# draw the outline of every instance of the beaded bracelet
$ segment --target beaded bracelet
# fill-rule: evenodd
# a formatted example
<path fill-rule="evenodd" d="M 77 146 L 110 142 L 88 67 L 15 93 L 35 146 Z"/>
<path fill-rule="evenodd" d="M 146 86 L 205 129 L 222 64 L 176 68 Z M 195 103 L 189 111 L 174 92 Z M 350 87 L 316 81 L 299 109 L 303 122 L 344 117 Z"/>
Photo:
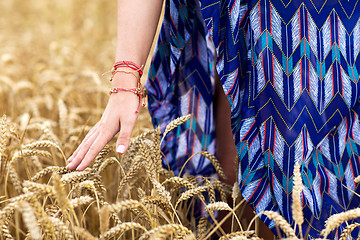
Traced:
<path fill-rule="evenodd" d="M 103 74 L 103 75 L 110 72 L 112 73 L 112 76 L 110 77 L 110 81 L 112 81 L 114 77 L 117 73 L 123 72 L 124 73 L 131 74 L 137 79 L 138 83 L 138 87 L 136 88 L 117 88 L 115 87 L 110 89 L 109 94 L 110 92 L 110 96 L 113 93 L 118 93 L 122 91 L 126 92 L 130 92 L 136 94 L 139 98 L 139 105 L 137 111 L 136 109 L 136 113 L 140 113 L 139 112 L 140 107 L 145 107 L 145 92 L 140 80 L 141 77 L 143 73 L 143 64 L 141 67 L 131 61 L 120 61 L 116 62 L 111 70 Z M 134 70 L 139 73 L 139 78 L 134 72 L 123 70 L 117 70 L 120 68 L 128 68 L 132 70 Z"/>
<path fill-rule="evenodd" d="M 126 92 L 130 92 L 133 93 L 139 97 L 139 105 L 137 111 L 136 109 L 136 113 L 139 113 L 140 107 L 145 107 L 145 93 L 143 88 L 140 83 L 140 87 L 136 88 L 111 88 L 109 91 L 110 96 L 113 93 L 118 93 L 122 91 Z"/>

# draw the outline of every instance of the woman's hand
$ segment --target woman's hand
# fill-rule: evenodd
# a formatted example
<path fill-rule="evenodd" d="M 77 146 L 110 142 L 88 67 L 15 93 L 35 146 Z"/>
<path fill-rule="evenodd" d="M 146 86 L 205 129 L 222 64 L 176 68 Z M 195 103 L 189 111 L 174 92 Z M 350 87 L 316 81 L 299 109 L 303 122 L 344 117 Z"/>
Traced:
<path fill-rule="evenodd" d="M 136 94 L 129 92 L 120 92 L 111 95 L 107 106 L 100 120 L 90 131 L 74 153 L 69 159 L 68 169 L 84 170 L 111 139 L 120 131 L 116 146 L 116 151 L 121 154 L 127 150 L 129 143 L 132 131 L 135 125 L 138 115 L 135 111 L 138 109 L 139 99 Z M 117 44 L 115 61 L 129 60 L 141 65 L 146 62 L 156 30 L 160 16 L 163 0 L 150 1 L 142 0 L 118 0 L 117 35 Z M 124 74 L 117 73 L 112 82 L 112 87 L 132 88 L 137 87 L 137 80 L 134 80 L 133 76 Z"/>
<path fill-rule="evenodd" d="M 125 152 L 129 145 L 131 134 L 135 125 L 138 115 L 136 112 L 139 104 L 139 100 L 138 96 L 130 92 L 118 92 L 120 93 L 111 94 L 108 104 L 99 122 L 91 129 L 77 149 L 69 159 L 69 164 L 65 167 L 71 170 L 75 169 L 81 171 L 90 165 L 97 155 L 114 136 L 120 131 L 116 145 L 116 151 L 121 154 Z"/>

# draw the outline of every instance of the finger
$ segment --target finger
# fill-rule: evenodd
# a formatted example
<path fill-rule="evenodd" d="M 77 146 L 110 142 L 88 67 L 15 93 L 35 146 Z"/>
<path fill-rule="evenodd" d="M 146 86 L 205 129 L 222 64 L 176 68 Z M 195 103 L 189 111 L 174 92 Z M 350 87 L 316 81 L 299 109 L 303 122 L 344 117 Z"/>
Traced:
<path fill-rule="evenodd" d="M 116 147 L 116 151 L 120 154 L 124 154 L 127 149 L 128 148 L 132 132 L 135 126 L 136 121 L 136 117 L 134 120 L 131 120 L 124 123 L 122 121 L 121 126 L 121 127 L 117 141 Z"/>
<path fill-rule="evenodd" d="M 90 138 L 96 133 L 97 128 L 99 124 L 99 122 L 94 125 L 94 126 L 88 133 L 81 143 L 75 151 L 70 157 L 68 160 L 68 162 L 72 162 L 75 157 L 76 157 L 79 152 Z"/>
<path fill-rule="evenodd" d="M 104 133 L 100 133 L 96 139 L 87 152 L 84 158 L 76 169 L 76 170 L 81 171 L 88 167 L 98 154 L 112 138 L 112 137 L 114 137 L 109 134 Z"/>
<path fill-rule="evenodd" d="M 79 150 L 78 154 L 73 158 L 72 162 L 67 165 L 66 168 L 72 170 L 76 168 L 80 163 L 83 159 L 90 148 L 93 144 L 97 138 L 99 134 L 99 131 L 95 131 L 95 132 L 83 145 Z"/>

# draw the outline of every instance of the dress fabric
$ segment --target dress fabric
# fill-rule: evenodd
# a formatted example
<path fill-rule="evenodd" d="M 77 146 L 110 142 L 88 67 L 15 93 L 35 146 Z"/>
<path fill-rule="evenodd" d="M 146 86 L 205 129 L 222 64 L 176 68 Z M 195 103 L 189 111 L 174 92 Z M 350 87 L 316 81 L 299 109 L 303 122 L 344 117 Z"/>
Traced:
<path fill-rule="evenodd" d="M 302 232 L 308 232 L 308 238 L 318 238 L 328 216 L 359 207 L 360 200 L 358 196 L 360 189 L 353 179 L 360 174 L 359 74 L 360 66 L 360 4 L 358 0 L 330 0 L 326 1 L 298 0 L 223 0 L 215 1 L 167 0 L 164 21 L 149 73 L 149 78 L 146 84 L 149 96 L 149 108 L 154 125 L 164 128 L 171 120 L 192 112 L 195 116 L 168 135 L 162 147 L 165 155 L 164 164 L 179 174 L 182 166 L 193 154 L 205 150 L 215 154 L 215 139 L 213 117 L 214 71 L 215 66 L 231 106 L 232 130 L 239 157 L 239 172 L 238 177 L 242 195 L 257 213 L 267 210 L 277 211 L 294 227 L 291 208 L 293 183 L 293 169 L 296 162 L 300 163 L 304 188 L 301 197 L 305 220 Z M 207 159 L 197 153 L 186 165 L 183 171 L 198 175 L 212 175 L 215 171 Z M 329 234 L 328 239 L 338 239 L 346 224 Z M 261 219 L 277 234 L 272 221 L 261 214 Z M 359 233 L 354 231 L 353 236 Z"/>

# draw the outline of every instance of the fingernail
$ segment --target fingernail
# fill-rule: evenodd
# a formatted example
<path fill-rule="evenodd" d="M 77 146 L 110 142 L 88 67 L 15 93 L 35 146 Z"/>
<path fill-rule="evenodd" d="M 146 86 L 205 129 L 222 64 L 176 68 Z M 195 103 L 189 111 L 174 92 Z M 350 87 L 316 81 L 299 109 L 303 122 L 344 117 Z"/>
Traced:
<path fill-rule="evenodd" d="M 123 154 L 125 152 L 125 148 L 127 148 L 123 145 L 119 145 L 116 149 L 117 152 L 121 154 Z"/>
<path fill-rule="evenodd" d="M 79 165 L 76 169 L 76 171 L 79 171 L 80 167 Z"/>

